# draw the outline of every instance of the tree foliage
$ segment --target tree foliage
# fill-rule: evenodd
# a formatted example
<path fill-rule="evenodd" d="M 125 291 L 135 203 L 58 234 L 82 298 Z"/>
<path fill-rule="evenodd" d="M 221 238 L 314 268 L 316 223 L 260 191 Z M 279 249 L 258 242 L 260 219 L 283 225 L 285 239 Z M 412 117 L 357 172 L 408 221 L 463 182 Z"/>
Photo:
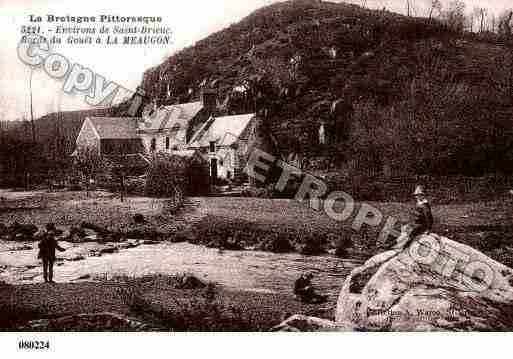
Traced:
<path fill-rule="evenodd" d="M 74 161 L 74 166 L 83 180 L 88 184 L 91 179 L 96 179 L 105 169 L 105 163 L 104 161 L 98 152 L 98 149 L 94 147 L 83 147 L 77 151 Z"/>

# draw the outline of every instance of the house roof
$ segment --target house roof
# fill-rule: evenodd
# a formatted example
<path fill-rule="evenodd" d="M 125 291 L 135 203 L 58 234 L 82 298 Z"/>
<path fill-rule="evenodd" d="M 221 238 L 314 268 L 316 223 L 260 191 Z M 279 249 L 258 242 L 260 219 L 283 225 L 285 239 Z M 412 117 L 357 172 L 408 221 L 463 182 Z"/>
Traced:
<path fill-rule="evenodd" d="M 203 108 L 203 103 L 200 101 L 194 102 L 167 106 L 163 106 L 156 110 L 156 113 L 152 114 L 151 117 L 145 118 L 145 121 L 140 123 L 139 130 L 154 130 L 171 129 L 174 127 L 179 126 L 183 129 L 187 128 L 189 123 Z"/>
<path fill-rule="evenodd" d="M 85 121 L 89 120 L 93 126 L 98 136 L 102 139 L 138 139 L 137 132 L 136 133 L 138 118 L 116 117 L 88 117 Z"/>
<path fill-rule="evenodd" d="M 190 147 L 203 147 L 208 146 L 211 141 L 215 141 L 218 146 L 229 146 L 237 141 L 247 127 L 251 120 L 255 117 L 255 113 L 248 114 L 218 117 L 211 117 L 196 133 L 190 141 Z"/>

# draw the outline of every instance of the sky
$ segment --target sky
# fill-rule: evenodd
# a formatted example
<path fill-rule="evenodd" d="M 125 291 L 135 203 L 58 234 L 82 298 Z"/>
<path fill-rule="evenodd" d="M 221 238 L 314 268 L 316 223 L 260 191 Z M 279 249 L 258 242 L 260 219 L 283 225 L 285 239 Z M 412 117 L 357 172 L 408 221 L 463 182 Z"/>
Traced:
<path fill-rule="evenodd" d="M 160 64 L 163 59 L 184 47 L 192 45 L 197 41 L 240 20 L 258 8 L 278 1 L 272 0 L 147 0 L 140 1 L 108 0 L 67 1 L 59 0 L 0 0 L 0 32 L 2 39 L 0 50 L 0 120 L 11 120 L 30 117 L 29 86 L 30 68 L 19 60 L 16 52 L 22 25 L 28 25 L 30 15 L 46 16 L 47 14 L 81 16 L 117 15 L 122 16 L 159 16 L 163 18 L 162 25 L 173 29 L 173 44 L 166 46 L 147 45 L 143 46 L 57 45 L 51 50 L 63 55 L 73 63 L 77 63 L 132 91 L 140 84 L 143 72 L 150 67 Z M 91 108 L 84 100 L 84 96 L 79 93 L 69 95 L 61 92 L 63 82 L 52 79 L 41 70 L 36 70 L 33 75 L 33 93 L 34 113 L 36 118 L 50 112 Z M 512 6 L 512 0 L 465 0 L 469 9 L 479 5 L 498 13 Z M 389 10 L 404 13 L 406 9 L 406 0 L 366 0 L 367 8 L 381 8 L 385 7 Z M 413 14 L 417 16 L 426 16 L 428 0 L 411 0 L 413 4 Z M 363 0 L 348 1 L 361 4 Z"/>

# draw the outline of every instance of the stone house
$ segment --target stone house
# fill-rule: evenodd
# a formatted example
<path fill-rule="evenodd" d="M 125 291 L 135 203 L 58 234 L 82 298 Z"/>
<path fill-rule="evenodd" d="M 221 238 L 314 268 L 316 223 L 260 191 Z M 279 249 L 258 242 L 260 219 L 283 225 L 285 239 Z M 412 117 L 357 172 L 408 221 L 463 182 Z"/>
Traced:
<path fill-rule="evenodd" d="M 76 141 L 77 151 L 83 148 L 96 149 L 99 155 L 104 156 L 116 156 L 126 154 L 131 154 L 140 153 L 144 151 L 142 144 L 137 135 L 137 124 L 138 120 L 134 118 L 95 117 L 87 117 L 84 121 Z"/>
<path fill-rule="evenodd" d="M 87 147 L 97 149 L 100 155 L 124 155 L 140 153 L 147 154 L 158 152 L 169 152 L 187 149 L 188 141 L 199 127 L 216 111 L 217 101 L 215 93 L 204 92 L 201 101 L 160 107 L 161 108 L 151 108 L 143 112 L 142 118 L 86 117 L 76 141 L 77 150 Z"/>
<path fill-rule="evenodd" d="M 258 123 L 256 114 L 250 114 L 223 116 L 217 116 L 217 98 L 215 92 L 203 91 L 202 101 L 159 107 L 148 107 L 139 118 L 86 117 L 76 141 L 77 151 L 86 147 L 92 147 L 97 149 L 99 154 L 103 156 L 117 155 L 122 156 L 137 154 L 147 156 L 153 153 L 166 153 L 195 158 L 195 152 L 199 153 L 204 161 L 208 162 L 211 177 L 242 181 L 247 179 L 243 172 L 248 151 L 257 145 L 262 151 L 267 149 L 258 132 Z"/>
<path fill-rule="evenodd" d="M 246 158 L 250 149 L 258 140 L 258 136 L 257 132 L 258 128 L 257 117 L 253 114 L 248 114 L 216 117 L 212 116 L 205 122 L 195 134 L 188 145 L 188 149 L 197 149 L 209 164 L 211 178 L 220 178 L 229 180 L 234 179 L 244 181 L 246 176 L 243 171 L 246 163 Z"/>

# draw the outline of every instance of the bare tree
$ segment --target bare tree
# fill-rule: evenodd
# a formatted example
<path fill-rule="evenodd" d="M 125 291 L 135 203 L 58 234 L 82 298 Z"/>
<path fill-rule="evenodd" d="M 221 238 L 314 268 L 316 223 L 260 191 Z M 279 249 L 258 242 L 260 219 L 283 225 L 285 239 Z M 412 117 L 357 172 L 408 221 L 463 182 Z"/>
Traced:
<path fill-rule="evenodd" d="M 474 29 L 473 24 L 474 26 L 475 16 L 474 12 L 470 12 L 468 16 L 468 27 L 470 32 L 472 33 Z"/>
<path fill-rule="evenodd" d="M 429 8 L 429 19 L 432 19 L 436 11 L 437 13 L 438 11 L 438 16 L 440 15 L 443 7 L 441 0 L 428 0 Z"/>
<path fill-rule="evenodd" d="M 509 69 L 510 67 L 509 80 L 509 98 L 513 103 L 513 24 L 512 26 L 513 18 L 513 10 L 510 9 L 500 15 L 499 20 L 499 34 L 503 39 L 504 43 L 510 50 L 510 62 Z"/>
<path fill-rule="evenodd" d="M 34 144 L 36 141 L 35 125 L 34 121 L 33 104 L 33 91 L 32 86 L 33 74 L 34 70 L 32 67 L 30 70 L 29 84 L 30 96 L 30 108 L 31 122 L 32 140 Z"/>
<path fill-rule="evenodd" d="M 466 5 L 464 1 L 458 0 L 452 0 L 448 5 L 443 13 L 443 20 L 452 28 L 456 31 L 464 31 L 465 20 L 466 18 L 465 13 Z"/>
<path fill-rule="evenodd" d="M 499 34 L 503 36 L 508 37 L 512 35 L 512 26 L 513 14 L 513 10 L 507 10 L 499 16 L 499 21 L 498 30 Z"/>
<path fill-rule="evenodd" d="M 488 28 L 487 30 L 491 32 L 496 33 L 498 21 L 497 20 L 497 16 L 493 13 L 489 15 Z"/>
<path fill-rule="evenodd" d="M 90 181 L 94 179 L 103 169 L 104 165 L 103 160 L 98 151 L 97 147 L 86 147 L 78 150 L 77 156 L 75 158 L 74 165 L 78 171 L 86 187 L 87 195 L 89 195 L 89 191 Z"/>
<path fill-rule="evenodd" d="M 488 13 L 488 9 L 481 7 L 474 7 L 473 12 L 473 13 L 476 17 L 479 23 L 479 32 L 481 33 L 485 31 L 486 26 L 486 20 Z"/>

